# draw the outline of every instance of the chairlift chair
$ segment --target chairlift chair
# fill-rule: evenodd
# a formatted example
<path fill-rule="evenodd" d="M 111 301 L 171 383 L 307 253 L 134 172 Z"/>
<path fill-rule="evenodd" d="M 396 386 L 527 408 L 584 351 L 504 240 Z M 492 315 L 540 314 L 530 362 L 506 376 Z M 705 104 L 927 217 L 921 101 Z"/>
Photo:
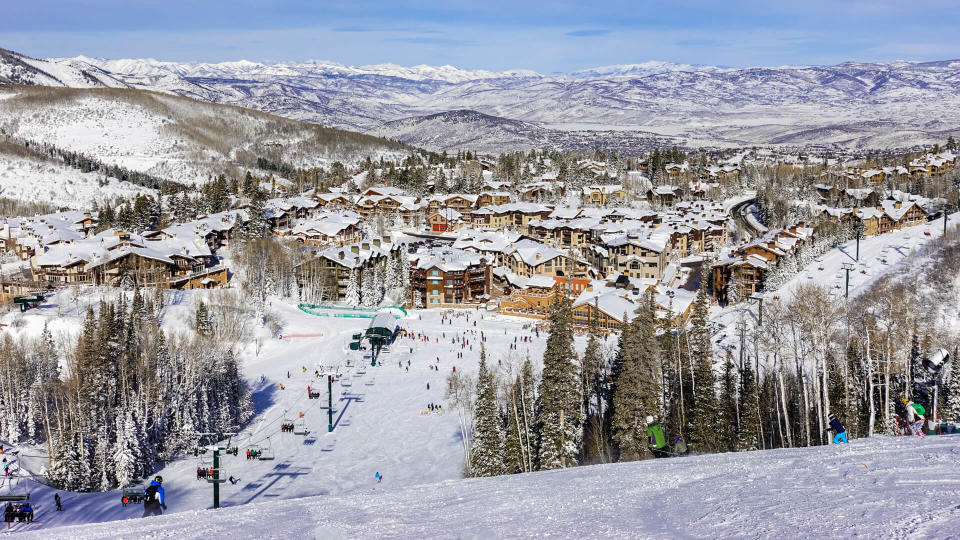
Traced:
<path fill-rule="evenodd" d="M 284 416 L 281 422 L 281 432 L 292 432 L 293 430 L 294 422 L 292 418 Z"/>
<path fill-rule="evenodd" d="M 339 379 L 339 381 L 342 387 L 349 387 L 353 384 L 350 378 L 346 376 L 346 378 Z"/>
<path fill-rule="evenodd" d="M 225 483 L 227 480 L 227 476 L 225 473 L 223 465 L 217 468 L 208 468 L 208 471 L 212 470 L 214 474 L 208 474 L 206 479 L 208 483 Z"/>
<path fill-rule="evenodd" d="M 304 418 L 298 418 L 294 424 L 293 433 L 297 435 L 307 435 L 309 432 Z"/>
<path fill-rule="evenodd" d="M 248 459 L 259 459 L 259 456 L 262 455 L 263 449 L 260 445 L 249 445 L 246 449 Z"/>
<path fill-rule="evenodd" d="M 258 456 L 258 460 L 268 461 L 269 460 L 274 460 L 275 456 L 270 439 L 268 437 L 266 446 L 261 447 L 260 452 Z"/>

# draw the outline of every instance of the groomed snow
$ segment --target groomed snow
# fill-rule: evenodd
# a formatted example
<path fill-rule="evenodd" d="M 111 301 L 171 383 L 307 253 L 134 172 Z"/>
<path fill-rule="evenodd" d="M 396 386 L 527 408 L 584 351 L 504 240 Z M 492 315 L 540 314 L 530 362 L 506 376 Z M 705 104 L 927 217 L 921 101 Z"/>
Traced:
<path fill-rule="evenodd" d="M 508 538 L 543 536 L 566 538 L 829 538 L 857 536 L 867 538 L 950 538 L 960 533 L 960 509 L 955 498 L 960 486 L 956 435 L 920 438 L 880 438 L 853 440 L 850 445 L 723 454 L 588 467 L 485 479 L 454 481 L 410 487 L 392 483 L 390 476 L 353 494 L 267 502 L 213 511 L 193 511 L 164 516 L 24 533 L 23 538 L 60 538 L 83 539 L 149 537 L 192 538 Z M 178 498 L 178 486 L 169 486 L 168 497 Z"/>

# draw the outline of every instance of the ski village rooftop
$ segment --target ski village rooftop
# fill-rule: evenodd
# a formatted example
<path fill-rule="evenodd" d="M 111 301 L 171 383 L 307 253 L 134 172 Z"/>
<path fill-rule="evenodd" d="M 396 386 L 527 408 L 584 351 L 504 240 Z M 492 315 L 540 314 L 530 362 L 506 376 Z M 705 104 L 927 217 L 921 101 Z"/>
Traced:
<path fill-rule="evenodd" d="M 233 411 L 234 429 L 204 443 L 201 435 L 118 487 L 57 491 L 49 483 L 51 446 L 12 426 L 0 435 L 11 472 L 0 488 L 0 497 L 30 494 L 35 522 L 13 522 L 1 533 L 27 538 L 235 537 L 240 538 L 503 538 L 536 536 L 607 538 L 827 537 L 946 538 L 960 535 L 957 435 L 852 437 L 849 445 L 822 445 L 816 432 L 792 443 L 779 431 L 782 448 L 597 465 L 465 480 L 465 453 L 478 430 L 455 390 L 460 376 L 472 386 L 493 372 L 499 381 L 521 381 L 524 361 L 541 373 L 554 306 L 569 300 L 574 357 L 596 349 L 607 369 L 616 358 L 620 332 L 649 308 L 660 332 L 683 340 L 696 317 L 698 290 L 709 290 L 709 341 L 717 374 L 746 347 L 745 330 L 816 283 L 831 302 L 849 301 L 920 263 L 934 265 L 933 247 L 960 215 L 945 216 L 945 202 L 891 187 L 956 171 L 955 151 L 924 154 L 901 167 L 870 168 L 832 164 L 803 200 L 791 200 L 791 218 L 775 227 L 764 213 L 757 191 L 739 188 L 748 167 L 741 158 L 704 164 L 671 163 L 652 179 L 644 161 L 624 172 L 603 161 L 581 159 L 576 167 L 592 181 L 570 191 L 549 162 L 522 184 L 497 180 L 493 163 L 479 158 L 475 189 L 448 192 L 437 185 L 452 180 L 453 170 L 437 167 L 431 193 L 417 196 L 397 187 L 376 185 L 363 170 L 330 190 L 292 193 L 280 179 L 266 185 L 272 199 L 233 197 L 227 209 L 206 215 L 177 210 L 177 195 L 162 201 L 177 218 L 153 230 L 139 225 L 137 212 L 105 218 L 104 209 L 90 208 L 2 220 L 0 231 L 6 253 L 0 277 L 0 299 L 23 307 L 0 315 L 4 333 L 27 343 L 83 338 L 104 301 L 125 309 L 143 289 L 172 347 L 182 347 L 189 332 L 232 335 L 236 367 L 249 389 L 251 411 Z M 163 516 L 140 519 L 143 505 L 121 500 L 162 474 L 167 508 Z M 296 254 L 274 276 L 269 251 L 247 254 L 238 248 L 251 231 L 272 238 Z M 779 393 L 807 383 L 782 376 L 765 387 L 782 402 L 783 424 L 803 413 Z M 219 510 L 211 510 L 212 486 L 204 475 L 218 446 Z M 942 301 L 943 327 L 957 331 L 957 297 Z M 128 451 L 118 442 L 108 450 L 90 450 L 122 462 Z M 28 414 L 23 406 L 0 402 L 2 415 Z M 144 430 L 129 413 L 122 432 Z M 69 373 L 73 356 L 60 352 L 59 367 Z M 826 364 L 828 354 L 810 350 L 808 359 Z M 783 360 L 773 360 L 769 373 L 782 373 Z M 62 496 L 64 511 L 53 508 L 54 492 Z"/>

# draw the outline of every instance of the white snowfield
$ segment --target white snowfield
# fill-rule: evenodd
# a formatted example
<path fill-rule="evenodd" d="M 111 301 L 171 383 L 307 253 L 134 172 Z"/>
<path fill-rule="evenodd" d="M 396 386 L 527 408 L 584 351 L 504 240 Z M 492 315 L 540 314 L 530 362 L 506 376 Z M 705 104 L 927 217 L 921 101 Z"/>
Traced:
<path fill-rule="evenodd" d="M 576 468 L 559 471 L 403 487 L 391 485 L 390 480 L 349 495 L 312 497 L 93 525 L 67 527 L 23 534 L 23 538 L 314 538 L 512 538 L 542 536 L 565 538 L 877 538 L 948 538 L 960 535 L 960 510 L 956 495 L 960 489 L 958 436 L 931 436 L 920 438 L 878 438 L 852 441 L 849 445 L 724 454 Z M 171 486 L 167 496 L 177 497 L 177 487 Z"/>

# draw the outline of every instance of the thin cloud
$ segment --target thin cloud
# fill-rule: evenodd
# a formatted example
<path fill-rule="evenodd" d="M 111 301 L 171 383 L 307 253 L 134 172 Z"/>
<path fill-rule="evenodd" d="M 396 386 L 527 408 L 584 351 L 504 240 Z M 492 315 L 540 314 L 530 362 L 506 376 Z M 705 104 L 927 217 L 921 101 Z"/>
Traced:
<path fill-rule="evenodd" d="M 582 30 L 579 30 L 567 32 L 565 34 L 566 36 L 575 37 L 598 37 L 608 35 L 611 31 L 608 29 L 586 29 Z"/>
<path fill-rule="evenodd" d="M 416 37 L 404 37 L 392 38 L 385 40 L 387 42 L 432 45 L 467 46 L 473 46 L 479 44 L 474 41 L 450 38 L 434 37 L 418 36 Z"/>

